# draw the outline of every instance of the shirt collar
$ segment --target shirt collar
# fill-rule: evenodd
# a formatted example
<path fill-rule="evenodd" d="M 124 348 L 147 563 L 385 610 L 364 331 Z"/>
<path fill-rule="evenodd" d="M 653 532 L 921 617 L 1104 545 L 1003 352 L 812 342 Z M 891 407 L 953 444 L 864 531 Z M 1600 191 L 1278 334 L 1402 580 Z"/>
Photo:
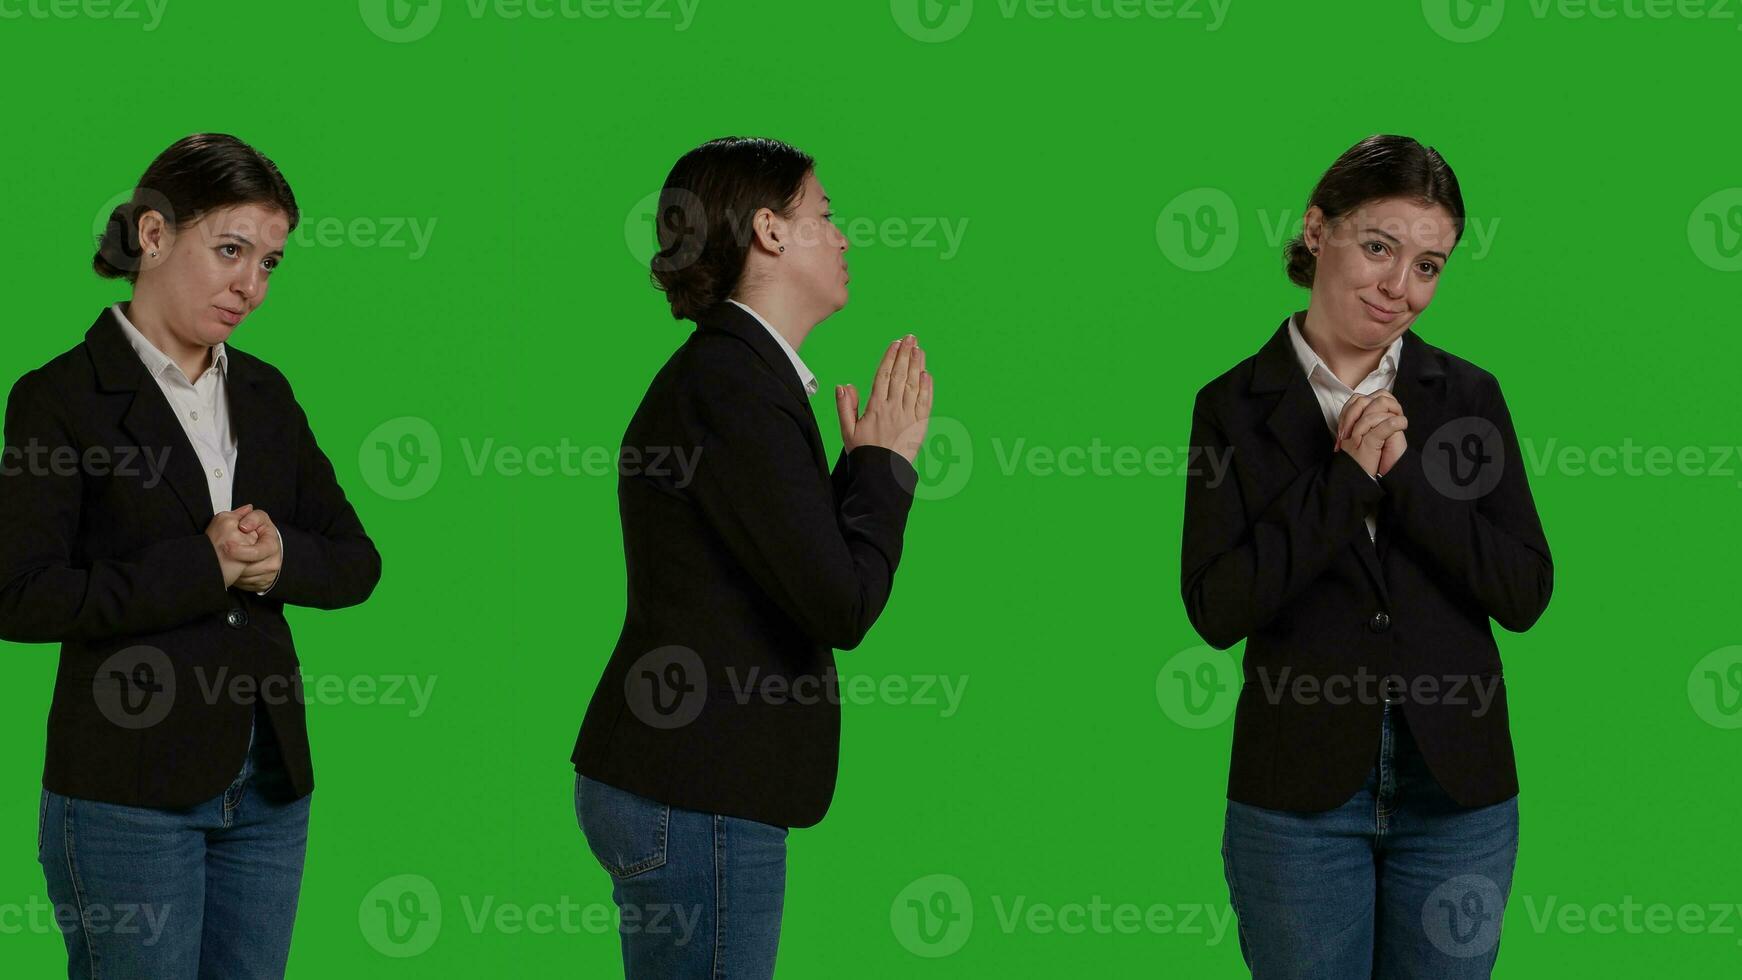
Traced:
<path fill-rule="evenodd" d="M 121 303 L 115 303 L 111 308 L 127 339 L 153 377 L 161 376 L 167 370 L 171 372 L 169 376 L 173 379 L 187 380 L 180 368 L 170 357 L 150 342 L 131 322 L 123 310 Z M 228 367 L 226 346 L 221 342 L 212 349 L 212 356 L 219 369 L 220 375 L 227 379 Z"/>
<path fill-rule="evenodd" d="M 1330 369 L 1306 341 L 1298 327 L 1299 314 L 1290 317 L 1288 323 L 1289 337 L 1297 358 L 1310 378 L 1318 371 L 1322 371 L 1323 376 L 1342 388 L 1350 390 Z M 1384 377 L 1395 373 L 1400 362 L 1403 339 L 1401 333 L 1388 347 L 1379 364 L 1367 378 Z M 1363 386 L 1367 379 L 1363 379 Z"/>
<path fill-rule="evenodd" d="M 776 330 L 758 313 L 748 306 L 734 299 L 727 300 L 747 312 L 761 324 L 774 338 L 789 359 L 802 382 L 807 395 L 815 395 L 819 387 L 818 381 L 784 337 Z"/>

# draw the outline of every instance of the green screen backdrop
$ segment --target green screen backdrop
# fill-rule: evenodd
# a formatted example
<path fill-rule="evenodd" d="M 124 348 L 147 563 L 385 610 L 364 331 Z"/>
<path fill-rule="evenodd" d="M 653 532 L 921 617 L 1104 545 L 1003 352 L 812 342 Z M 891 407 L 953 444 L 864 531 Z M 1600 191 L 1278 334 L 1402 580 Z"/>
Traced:
<path fill-rule="evenodd" d="M 1742 173 L 1732 107 L 1742 22 L 1731 0 L 1465 0 L 1329 5 L 1202 0 L 926 0 L 825 4 L 778 0 L 436 0 L 288 5 L 186 0 L 0 0 L 6 322 L 0 382 L 75 346 L 101 307 L 128 293 L 88 271 L 98 225 L 155 154 L 187 132 L 230 131 L 276 159 L 305 209 L 267 302 L 232 339 L 285 371 L 385 563 L 371 601 L 339 613 L 294 609 L 318 778 L 290 977 L 620 976 L 609 884 L 575 825 L 569 754 L 583 710 L 623 619 L 624 575 L 611 457 L 650 376 L 687 333 L 647 282 L 652 196 L 680 153 L 715 135 L 775 135 L 812 153 L 851 244 L 852 301 L 812 333 L 802 353 L 823 384 L 813 404 L 832 456 L 839 443 L 830 386 L 868 383 L 883 346 L 910 330 L 926 345 L 937 401 L 895 596 L 863 646 L 841 656 L 845 697 L 841 783 L 826 821 L 792 835 L 781 977 L 1242 977 L 1219 848 L 1239 649 L 1210 651 L 1189 626 L 1178 592 L 1184 454 L 1194 391 L 1258 347 L 1307 294 L 1286 282 L 1280 256 L 1319 174 L 1369 133 L 1407 133 L 1440 150 L 1458 172 L 1471 219 L 1417 333 L 1497 374 L 1504 385 L 1558 573 L 1552 605 L 1529 634 L 1501 632 L 1521 778 L 1522 843 L 1497 976 L 1734 977 L 1742 960 L 1742 867 L 1736 836 L 1742 685 L 1733 546 L 1741 527 L 1735 303 L 1742 285 Z M 0 763 L 0 968 L 9 976 L 57 976 L 65 962 L 31 844 L 56 648 L 6 644 Z"/>

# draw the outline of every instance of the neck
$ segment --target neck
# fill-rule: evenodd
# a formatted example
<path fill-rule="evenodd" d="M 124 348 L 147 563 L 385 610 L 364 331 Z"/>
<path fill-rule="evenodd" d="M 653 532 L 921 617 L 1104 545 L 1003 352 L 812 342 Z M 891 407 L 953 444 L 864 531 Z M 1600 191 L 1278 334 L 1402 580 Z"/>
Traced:
<path fill-rule="evenodd" d="M 190 383 L 211 365 L 211 347 L 183 341 L 171 330 L 159 304 L 155 303 L 149 294 L 141 295 L 136 292 L 134 298 L 123 305 L 127 318 L 147 341 L 177 364 Z"/>
<path fill-rule="evenodd" d="M 752 308 L 773 327 L 795 352 L 799 350 L 802 344 L 819 320 L 813 316 L 807 314 L 788 296 L 777 290 L 769 289 L 744 290 L 731 298 Z"/>
<path fill-rule="evenodd" d="M 1303 338 L 1337 378 L 1350 388 L 1354 388 L 1378 367 L 1384 356 L 1386 348 L 1366 350 L 1340 340 L 1310 305 L 1300 331 Z"/>

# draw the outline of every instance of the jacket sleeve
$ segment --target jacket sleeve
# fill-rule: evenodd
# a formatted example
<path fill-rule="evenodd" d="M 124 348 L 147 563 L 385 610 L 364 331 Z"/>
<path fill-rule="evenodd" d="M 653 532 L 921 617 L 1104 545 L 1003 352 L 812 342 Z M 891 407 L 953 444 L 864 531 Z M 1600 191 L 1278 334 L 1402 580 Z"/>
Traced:
<path fill-rule="evenodd" d="M 1424 453 L 1441 452 L 1441 448 L 1412 442 L 1380 481 L 1386 492 L 1386 508 L 1393 528 L 1426 555 L 1435 566 L 1501 626 L 1516 633 L 1529 629 L 1545 610 L 1552 592 L 1552 559 L 1528 485 L 1524 465 L 1513 424 L 1497 381 L 1490 374 L 1486 379 L 1476 416 L 1492 424 L 1498 432 L 1501 452 L 1499 482 L 1473 500 L 1454 499 L 1437 489 L 1427 474 Z"/>
<path fill-rule="evenodd" d="M 21 642 L 87 641 L 169 629 L 228 608 L 230 603 L 216 551 L 204 532 L 164 540 L 123 557 L 79 562 L 76 553 L 86 481 L 79 463 L 82 451 L 69 425 L 42 390 L 34 371 L 20 379 L 10 393 L 5 412 L 3 453 L 0 457 L 0 639 Z"/>
<path fill-rule="evenodd" d="M 1234 465 L 1234 449 L 1200 392 L 1194 405 L 1189 448 L 1198 458 L 1187 469 L 1180 586 L 1189 621 L 1211 647 L 1224 650 L 1262 627 L 1318 577 L 1364 523 L 1364 507 L 1383 496 L 1384 491 L 1347 452 L 1334 451 L 1322 464 L 1305 469 L 1253 519 L 1247 517 Z"/>
<path fill-rule="evenodd" d="M 828 481 L 818 471 L 802 421 L 782 406 L 777 390 L 748 383 L 724 386 L 690 402 L 691 426 L 701 453 L 691 487 L 692 497 L 755 582 L 814 640 L 844 651 L 858 646 L 890 598 L 917 475 L 905 457 L 881 446 L 861 446 L 841 455 Z"/>
<path fill-rule="evenodd" d="M 291 397 L 295 417 L 296 493 L 295 510 L 288 521 L 272 515 L 282 539 L 282 563 L 278 578 L 270 589 L 271 597 L 284 603 L 332 610 L 358 604 L 367 599 L 380 579 L 382 559 L 340 486 L 331 463 L 319 447 L 302 407 Z"/>

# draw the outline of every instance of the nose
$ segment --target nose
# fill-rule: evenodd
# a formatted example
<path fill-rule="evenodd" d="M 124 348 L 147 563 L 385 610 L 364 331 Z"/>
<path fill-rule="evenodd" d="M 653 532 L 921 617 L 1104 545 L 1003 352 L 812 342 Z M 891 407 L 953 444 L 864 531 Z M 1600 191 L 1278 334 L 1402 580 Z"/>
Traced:
<path fill-rule="evenodd" d="M 1407 265 L 1399 261 L 1393 272 L 1379 281 L 1378 286 L 1382 294 L 1392 300 L 1400 299 L 1405 293 L 1405 281 L 1408 271 Z"/>
<path fill-rule="evenodd" d="M 235 280 L 232 285 L 232 291 L 246 304 L 251 304 L 255 295 L 257 295 L 262 274 L 256 267 L 244 273 Z"/>

